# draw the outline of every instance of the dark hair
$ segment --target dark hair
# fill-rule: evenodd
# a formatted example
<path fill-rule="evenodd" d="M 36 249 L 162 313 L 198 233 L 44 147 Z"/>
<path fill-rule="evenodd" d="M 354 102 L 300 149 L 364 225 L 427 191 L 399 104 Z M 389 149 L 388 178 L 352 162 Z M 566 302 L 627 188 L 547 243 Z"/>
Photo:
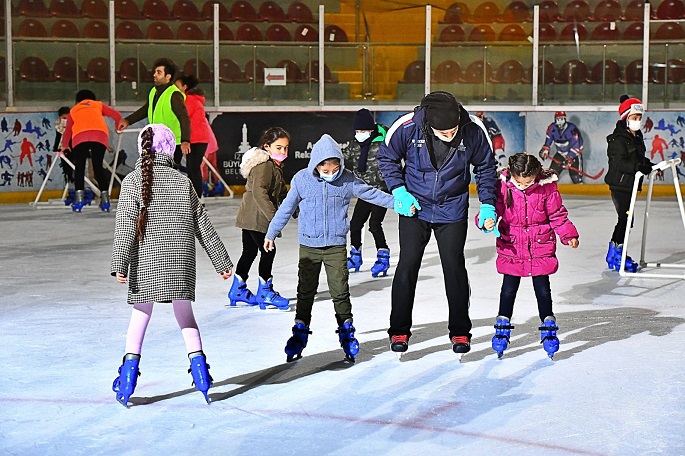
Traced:
<path fill-rule="evenodd" d="M 60 108 L 59 109 L 57 112 L 58 116 L 69 114 L 70 110 L 70 108 L 65 106 Z"/>
<path fill-rule="evenodd" d="M 265 131 L 260 138 L 258 144 L 258 148 L 263 148 L 268 145 L 269 146 L 276 141 L 281 138 L 287 138 L 290 142 L 290 136 L 287 131 L 280 127 L 271 127 Z"/>
<path fill-rule="evenodd" d="M 76 95 L 76 103 L 78 103 L 85 100 L 97 100 L 96 96 L 91 90 L 85 89 L 81 89 L 83 90 L 78 91 Z"/>
<path fill-rule="evenodd" d="M 143 242 L 147 221 L 147 209 L 151 201 L 152 197 L 153 164 L 154 152 L 152 151 L 153 131 L 151 127 L 146 127 L 141 134 L 141 155 L 142 161 L 141 165 L 142 183 L 141 190 L 142 206 L 136 222 L 136 236 L 139 242 Z"/>
<path fill-rule="evenodd" d="M 507 176 L 507 181 L 512 177 L 536 177 L 540 176 L 545 177 L 549 177 L 553 172 L 543 169 L 541 163 L 538 158 L 525 152 L 519 152 L 509 157 L 508 162 L 508 168 L 509 172 Z M 506 204 L 510 208 L 513 203 L 513 198 L 511 194 L 511 190 L 509 187 L 507 194 L 507 199 Z"/>
<path fill-rule="evenodd" d="M 325 165 L 326 163 L 333 162 L 339 165 L 340 165 L 341 161 L 339 158 L 335 157 L 330 157 L 323 160 L 317 164 L 317 168 L 319 166 Z"/>
<path fill-rule="evenodd" d="M 199 82 L 197 78 L 195 76 L 191 75 L 182 75 L 176 80 L 181 81 L 182 85 L 186 85 L 189 91 L 197 86 Z"/>
<path fill-rule="evenodd" d="M 170 59 L 164 58 L 160 58 L 155 61 L 153 65 L 153 70 L 160 66 L 164 67 L 165 75 L 170 75 L 173 81 L 177 70 L 176 66 Z"/>

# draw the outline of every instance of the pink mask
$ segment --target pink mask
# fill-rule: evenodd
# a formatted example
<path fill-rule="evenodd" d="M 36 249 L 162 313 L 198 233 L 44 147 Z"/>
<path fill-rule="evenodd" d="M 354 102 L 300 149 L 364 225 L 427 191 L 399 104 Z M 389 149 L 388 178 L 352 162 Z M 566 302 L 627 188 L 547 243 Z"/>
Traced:
<path fill-rule="evenodd" d="M 279 163 L 282 162 L 288 157 L 287 154 L 283 154 L 273 153 L 270 155 L 273 160 L 279 162 Z"/>

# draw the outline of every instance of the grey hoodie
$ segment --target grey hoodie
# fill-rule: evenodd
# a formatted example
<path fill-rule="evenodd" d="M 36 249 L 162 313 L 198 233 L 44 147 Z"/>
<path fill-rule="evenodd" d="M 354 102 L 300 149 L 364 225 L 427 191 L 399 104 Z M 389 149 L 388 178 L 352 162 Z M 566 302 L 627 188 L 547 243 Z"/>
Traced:
<path fill-rule="evenodd" d="M 330 136 L 325 134 L 314 144 L 308 167 L 295 174 L 291 181 L 291 187 L 285 199 L 277 211 L 268 228 L 266 239 L 274 240 L 281 232 L 298 206 L 300 210 L 298 220 L 299 243 L 311 247 L 320 247 L 346 245 L 349 228 L 348 209 L 352 197 L 357 197 L 370 203 L 392 209 L 394 205 L 394 197 L 368 185 L 344 168 L 344 160 L 339 144 Z M 333 182 L 327 182 L 320 177 L 316 168 L 318 164 L 329 158 L 339 158 L 341 170 Z"/>

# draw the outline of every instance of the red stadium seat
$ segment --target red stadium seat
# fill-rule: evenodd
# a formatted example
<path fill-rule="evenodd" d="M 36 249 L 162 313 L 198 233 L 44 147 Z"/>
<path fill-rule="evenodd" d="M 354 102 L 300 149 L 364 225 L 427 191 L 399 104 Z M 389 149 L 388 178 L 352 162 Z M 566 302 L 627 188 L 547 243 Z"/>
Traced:
<path fill-rule="evenodd" d="M 159 40 L 157 41 L 174 40 L 174 35 L 169 26 L 166 22 L 157 21 L 149 24 L 147 29 L 146 38 L 150 40 Z"/>
<path fill-rule="evenodd" d="M 266 41 L 292 41 L 292 36 L 288 30 L 284 26 L 280 24 L 272 24 L 266 29 L 265 35 Z"/>
<path fill-rule="evenodd" d="M 298 64 L 294 61 L 290 59 L 283 59 L 276 64 L 277 68 L 286 68 L 286 79 L 287 83 L 298 83 L 306 81 L 304 74 L 301 70 Z"/>
<path fill-rule="evenodd" d="M 486 42 L 495 41 L 496 35 L 493 29 L 490 25 L 484 24 L 474 26 L 469 35 L 469 41 Z"/>
<path fill-rule="evenodd" d="M 595 21 L 611 21 L 609 22 L 620 20 L 622 16 L 622 9 L 620 4 L 615 0 L 603 0 L 596 5 L 594 12 L 593 17 Z"/>
<path fill-rule="evenodd" d="M 299 42 L 318 42 L 318 33 L 315 28 L 308 24 L 301 24 L 296 30 L 294 34 L 294 41 Z"/>
<path fill-rule="evenodd" d="M 634 22 L 627 27 L 623 33 L 623 40 L 633 40 L 635 41 L 644 39 L 644 27 L 642 22 Z"/>
<path fill-rule="evenodd" d="M 509 23 L 528 22 L 532 21 L 532 9 L 528 7 L 528 5 L 522 1 L 514 1 L 506 6 L 502 13 L 502 22 Z"/>
<path fill-rule="evenodd" d="M 80 65 L 77 66 L 75 58 L 69 57 L 61 57 L 55 61 L 53 68 L 53 72 L 55 80 L 63 82 L 76 82 L 77 80 L 82 81 L 86 81 L 88 78 L 87 74 Z"/>
<path fill-rule="evenodd" d="M 498 37 L 498 41 L 527 41 L 529 36 L 522 26 L 518 24 L 507 24 L 501 31 Z"/>
<path fill-rule="evenodd" d="M 403 79 L 398 82 L 406 83 L 425 83 L 425 60 L 416 60 L 409 63 L 405 69 L 404 75 Z"/>
<path fill-rule="evenodd" d="M 336 25 L 331 24 L 324 27 L 324 41 L 333 42 L 348 42 L 348 38 L 345 31 L 343 29 Z"/>
<path fill-rule="evenodd" d="M 464 72 L 463 76 L 464 82 L 474 84 L 479 84 L 492 79 L 492 72 L 490 63 L 484 64 L 482 60 L 471 62 Z"/>
<path fill-rule="evenodd" d="M 560 12 L 559 7 L 557 2 L 553 0 L 544 0 L 539 4 L 540 10 L 540 22 L 554 22 L 560 20 Z"/>
<path fill-rule="evenodd" d="M 54 80 L 54 79 L 46 63 L 39 57 L 26 57 L 20 64 L 18 72 L 19 79 L 31 82 L 45 82 Z"/>
<path fill-rule="evenodd" d="M 585 0 L 573 0 L 569 3 L 568 3 L 564 9 L 564 12 L 562 16 L 566 21 L 573 22 L 586 22 L 590 20 L 591 16 L 591 12 L 590 8 L 588 4 Z"/>
<path fill-rule="evenodd" d="M 122 19 L 140 19 L 141 15 L 140 11 L 134 0 L 115 0 L 115 17 Z"/>
<path fill-rule="evenodd" d="M 108 7 L 104 0 L 83 0 L 82 7 L 82 15 L 85 17 L 97 19 L 108 19 Z"/>
<path fill-rule="evenodd" d="M 553 83 L 556 76 L 556 72 L 554 64 L 550 60 L 546 60 L 540 63 L 538 70 L 539 74 L 538 82 L 542 84 L 549 84 Z M 532 83 L 533 67 L 531 66 L 525 73 L 523 77 L 523 82 L 528 83 Z"/>
<path fill-rule="evenodd" d="M 51 37 L 68 38 L 80 38 L 80 33 L 77 26 L 70 20 L 62 19 L 54 22 L 51 28 Z"/>
<path fill-rule="evenodd" d="M 199 82 L 213 82 L 213 75 L 208 64 L 201 60 L 191 59 L 184 64 L 183 69 L 183 75 L 193 75 L 197 78 Z"/>
<path fill-rule="evenodd" d="M 261 4 L 259 8 L 259 16 L 263 21 L 272 22 L 287 22 L 287 17 L 283 9 L 276 2 L 269 0 Z"/>
<path fill-rule="evenodd" d="M 50 12 L 43 2 L 43 0 L 20 0 L 20 1 L 17 7 L 17 11 L 18 15 L 22 16 L 37 17 L 47 17 L 52 16 Z"/>
<path fill-rule="evenodd" d="M 18 34 L 19 37 L 29 37 L 33 38 L 38 37 L 48 37 L 47 31 L 43 23 L 36 19 L 26 19 L 22 21 L 19 27 Z"/>
<path fill-rule="evenodd" d="M 618 63 L 614 60 L 609 59 L 604 62 L 600 61 L 595 64 L 588 78 L 588 82 L 598 84 L 602 83 L 603 81 L 607 84 L 613 84 L 621 82 L 622 71 Z"/>
<path fill-rule="evenodd" d="M 292 22 L 303 23 L 311 23 L 315 22 L 313 15 L 311 11 L 308 6 L 301 2 L 296 1 L 290 4 L 287 14 L 288 19 Z"/>
<path fill-rule="evenodd" d="M 146 0 L 142 8 L 142 13 L 145 18 L 153 20 L 166 20 L 171 19 L 172 16 L 170 11 L 164 0 Z"/>
<path fill-rule="evenodd" d="M 225 5 L 221 2 L 213 0 L 207 0 L 204 4 L 202 10 L 201 15 L 203 19 L 209 20 L 213 20 L 213 12 L 214 4 L 219 4 L 219 21 L 229 21 L 233 20 L 229 11 Z"/>
<path fill-rule="evenodd" d="M 597 25 L 592 32 L 591 36 L 591 40 L 596 41 L 617 41 L 621 39 L 621 33 L 615 25 L 615 23 L 608 22 L 604 22 Z"/>
<path fill-rule="evenodd" d="M 476 23 L 493 23 L 501 21 L 501 15 L 500 11 L 498 7 L 494 2 L 490 1 L 486 1 L 479 4 L 475 9 L 471 17 L 470 16 L 470 21 Z"/>
<path fill-rule="evenodd" d="M 74 17 L 81 17 L 81 12 L 74 1 L 75 0 L 52 0 L 50 4 L 49 10 L 52 15 L 59 18 Z"/>
<path fill-rule="evenodd" d="M 577 23 L 572 24 L 568 24 L 560 33 L 558 39 L 560 41 L 576 41 L 576 34 L 579 41 L 586 41 L 588 38 L 588 34 L 587 30 L 583 24 Z"/>
<path fill-rule="evenodd" d="M 151 80 L 151 73 L 142 61 L 138 60 L 134 57 L 130 57 L 125 59 L 121 62 L 119 71 L 121 80 L 130 82 L 137 81 L 146 82 Z"/>
<path fill-rule="evenodd" d="M 115 39 L 134 39 L 139 40 L 144 38 L 144 34 L 140 28 L 136 23 L 129 21 L 123 21 L 118 24 L 115 30 Z"/>
<path fill-rule="evenodd" d="M 632 0 L 624 10 L 623 19 L 627 21 L 643 21 L 644 17 L 644 0 Z M 656 15 L 655 8 L 652 6 L 650 15 L 651 19 L 656 19 Z"/>
<path fill-rule="evenodd" d="M 659 64 L 655 64 L 656 69 L 654 77 L 656 83 L 664 83 L 666 80 L 666 70 L 668 70 L 668 83 L 675 84 L 681 84 L 685 83 L 685 63 L 680 59 L 670 59 L 668 62 L 668 69 L 664 63 Z"/>
<path fill-rule="evenodd" d="M 524 74 L 524 70 L 522 64 L 517 60 L 513 59 L 504 62 L 499 66 L 492 81 L 496 83 L 514 84 L 523 82 Z"/>
<path fill-rule="evenodd" d="M 307 80 L 311 79 L 314 83 L 319 81 L 319 60 L 315 60 L 308 64 L 305 68 L 305 77 Z M 324 71 L 323 69 L 325 83 L 337 83 L 338 81 L 332 77 L 332 74 L 328 66 L 324 63 Z"/>
<path fill-rule="evenodd" d="M 233 41 L 235 38 L 233 33 L 231 29 L 226 25 L 220 22 L 219 27 L 219 41 Z M 213 27 L 210 26 L 208 32 L 207 39 L 213 40 Z"/>
<path fill-rule="evenodd" d="M 665 40 L 672 41 L 681 40 L 685 38 L 685 32 L 682 26 L 678 23 L 662 23 L 658 28 L 654 36 L 655 40 Z"/>
<path fill-rule="evenodd" d="M 231 15 L 234 20 L 244 22 L 256 22 L 260 20 L 254 8 L 250 2 L 242 0 L 238 0 L 232 5 L 231 10 Z"/>
<path fill-rule="evenodd" d="M 456 2 L 449 6 L 445 13 L 442 23 L 455 24 L 461 24 L 469 21 L 470 17 L 470 12 L 468 7 L 465 3 L 461 2 Z"/>
<path fill-rule="evenodd" d="M 663 0 L 656 10 L 656 17 L 661 20 L 668 19 L 681 19 L 681 20 L 685 18 L 685 3 L 681 0 Z"/>
<path fill-rule="evenodd" d="M 547 43 L 555 41 L 557 38 L 556 31 L 553 25 L 554 24 L 541 22 L 539 28 L 539 40 L 543 43 Z"/>
<path fill-rule="evenodd" d="M 447 43 L 454 42 L 463 42 L 466 38 L 465 32 L 460 25 L 449 25 L 442 29 L 439 36 L 438 41 Z"/>
<path fill-rule="evenodd" d="M 172 8 L 172 13 L 175 18 L 179 20 L 188 21 L 194 21 L 202 19 L 200 12 L 195 4 L 190 0 L 177 0 L 174 4 Z"/>
<path fill-rule="evenodd" d="M 460 65 L 456 62 L 452 60 L 447 60 L 440 63 L 436 68 L 433 75 L 433 79 L 434 83 L 449 84 L 457 83 L 462 81 L 462 73 Z"/>
<path fill-rule="evenodd" d="M 219 63 L 219 80 L 222 82 L 245 82 L 246 80 L 239 66 L 231 59 L 227 58 L 225 59 L 221 59 Z"/>
<path fill-rule="evenodd" d="M 573 59 L 564 63 L 560 68 L 556 81 L 557 83 L 572 84 L 579 84 L 587 81 L 588 77 L 587 65 L 582 61 L 577 59 Z"/>
<path fill-rule="evenodd" d="M 101 57 L 95 57 L 88 63 L 87 68 L 87 73 L 90 80 L 94 82 L 109 82 L 110 79 L 109 74 L 109 62 L 107 58 Z"/>
<path fill-rule="evenodd" d="M 263 37 L 261 31 L 257 27 L 252 24 L 241 24 L 236 33 L 237 41 L 262 41 Z"/>
<path fill-rule="evenodd" d="M 109 30 L 107 24 L 101 21 L 96 20 L 92 20 L 87 23 L 84 28 L 83 33 L 83 38 L 100 39 L 107 39 L 109 36 Z"/>
<path fill-rule="evenodd" d="M 642 84 L 643 72 L 643 63 L 642 59 L 638 59 L 630 62 L 625 68 L 623 82 L 629 84 Z"/>
<path fill-rule="evenodd" d="M 202 31 L 197 24 L 190 22 L 183 22 L 178 28 L 176 36 L 177 40 L 192 41 L 201 41 L 206 39 Z"/>
<path fill-rule="evenodd" d="M 245 74 L 246 78 L 250 81 L 256 80 L 258 82 L 264 82 L 264 69 L 268 65 L 260 59 L 254 60 L 251 59 L 246 63 L 245 68 Z"/>

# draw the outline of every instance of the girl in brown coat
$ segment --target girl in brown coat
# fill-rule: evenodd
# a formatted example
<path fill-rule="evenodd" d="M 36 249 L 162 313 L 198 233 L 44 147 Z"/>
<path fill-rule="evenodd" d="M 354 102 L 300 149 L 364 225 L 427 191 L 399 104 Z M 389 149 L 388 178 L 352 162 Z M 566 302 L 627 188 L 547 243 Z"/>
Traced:
<path fill-rule="evenodd" d="M 238 212 L 236 226 L 242 229 L 242 254 L 237 264 L 234 282 L 228 294 L 231 306 L 236 306 L 241 302 L 251 306 L 259 305 L 261 310 L 271 306 L 281 310 L 289 310 L 289 301 L 273 289 L 272 278 L 272 268 L 276 250 L 265 251 L 263 247 L 266 233 L 270 222 L 287 193 L 285 181 L 283 177 L 282 162 L 287 158 L 290 136 L 285 130 L 279 127 L 272 127 L 265 131 L 260 139 L 258 146 L 247 151 L 243 156 L 240 168 L 241 173 L 247 180 L 241 205 Z M 246 285 L 250 269 L 258 253 L 260 253 L 259 270 L 259 290 L 254 296 Z"/>

